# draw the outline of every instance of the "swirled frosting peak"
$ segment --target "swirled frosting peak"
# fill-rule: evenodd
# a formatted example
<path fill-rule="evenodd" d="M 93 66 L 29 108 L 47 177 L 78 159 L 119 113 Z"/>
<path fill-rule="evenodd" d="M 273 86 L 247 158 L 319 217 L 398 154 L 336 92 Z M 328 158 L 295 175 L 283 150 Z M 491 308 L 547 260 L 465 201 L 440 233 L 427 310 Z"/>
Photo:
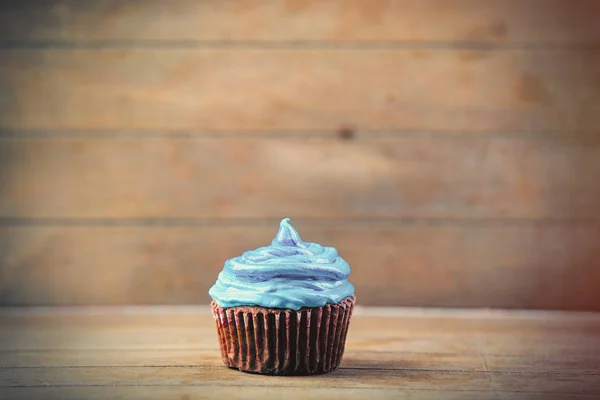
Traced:
<path fill-rule="evenodd" d="M 261 247 L 255 250 L 247 251 L 240 256 L 227 260 L 216 282 L 208 292 L 218 305 L 225 308 L 245 305 L 272 308 L 283 308 L 297 310 L 303 307 L 318 307 L 329 303 L 334 304 L 354 294 L 354 287 L 347 279 L 350 273 L 350 268 L 347 262 L 341 258 L 335 248 L 304 241 L 290 223 L 289 217 L 281 221 L 279 229 L 270 246 Z"/>

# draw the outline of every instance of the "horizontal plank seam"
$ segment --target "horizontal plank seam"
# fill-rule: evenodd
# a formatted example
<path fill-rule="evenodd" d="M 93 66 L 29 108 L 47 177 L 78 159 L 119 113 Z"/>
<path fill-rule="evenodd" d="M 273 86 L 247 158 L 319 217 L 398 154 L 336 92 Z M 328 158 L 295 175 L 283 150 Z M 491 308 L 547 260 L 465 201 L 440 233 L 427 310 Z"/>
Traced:
<path fill-rule="evenodd" d="M 90 352 L 118 352 L 122 353 L 127 352 L 150 352 L 192 351 L 218 353 L 219 348 L 175 348 L 171 349 L 125 348 L 89 349 L 72 349 L 66 348 L 64 349 L 0 349 L 0 354 L 33 353 L 65 352 L 72 353 L 77 352 L 81 353 Z M 384 351 L 370 350 L 361 350 L 356 352 L 346 349 L 344 356 L 350 358 L 356 353 L 367 354 L 392 354 L 409 356 L 414 355 L 439 356 L 463 356 L 476 357 L 480 354 L 476 352 L 462 352 L 458 353 L 450 352 L 423 352 L 401 351 L 388 350 Z M 485 356 L 491 358 L 502 358 L 519 359 L 536 360 L 542 362 L 548 361 L 544 356 L 537 357 L 534 355 L 527 355 L 515 353 L 485 353 Z M 571 353 L 570 356 L 581 356 L 588 357 L 597 353 L 588 351 L 583 349 L 581 353 Z"/>
<path fill-rule="evenodd" d="M 22 385 L 0 385 L 0 388 L 40 388 L 63 387 L 67 388 L 76 387 L 242 387 L 253 388 L 257 387 L 274 388 L 294 388 L 317 389 L 331 389 L 340 390 L 340 389 L 357 390 L 392 389 L 388 386 L 362 386 L 358 387 L 338 386 L 312 386 L 308 387 L 301 384 L 301 380 L 297 385 L 259 384 L 245 384 L 233 383 L 223 380 L 221 384 L 207 383 L 199 383 L 191 384 L 187 383 L 175 384 L 62 384 Z M 499 394 L 506 393 L 548 394 L 556 395 L 558 392 L 541 391 L 498 390 L 496 391 L 481 389 L 483 390 L 473 389 L 451 389 L 435 390 L 424 388 L 410 388 L 409 391 L 436 392 L 453 392 L 468 393 L 472 392 L 479 393 L 490 393 L 495 392 Z M 562 395 L 595 395 L 600 394 L 600 392 L 559 392 Z M 398 386 L 397 391 L 404 391 L 408 389 Z"/>
<path fill-rule="evenodd" d="M 189 352 L 191 351 L 205 353 L 211 353 L 218 352 L 218 348 L 206 348 L 188 347 L 186 348 L 108 348 L 100 349 L 88 348 L 40 349 L 0 349 L 0 354 L 31 353 L 60 353 L 64 352 L 73 353 L 98 352 L 98 353 L 117 352 L 121 353 L 126 352 Z M 476 352 L 425 352 L 386 350 L 354 350 L 346 348 L 345 357 L 352 357 L 359 354 L 391 354 L 404 355 L 408 356 L 413 355 L 444 356 L 468 356 L 475 357 L 480 354 Z M 528 355 L 496 353 L 485 353 L 486 357 L 497 358 L 523 358 L 536 360 L 538 358 Z M 585 350 L 584 355 L 589 356 L 590 354 L 589 350 Z M 540 356 L 541 361 L 546 359 Z"/>
<path fill-rule="evenodd" d="M 562 377 L 569 376 L 600 376 L 600 372 L 575 372 L 553 371 L 513 371 L 505 369 L 480 370 L 472 369 L 421 368 L 396 368 L 372 366 L 366 367 L 352 367 L 340 365 L 339 370 L 376 371 L 398 371 L 411 372 L 415 371 L 426 372 L 445 372 L 475 374 L 488 375 L 498 374 L 505 375 L 523 375 L 528 376 L 532 375 L 539 376 L 558 376 Z M 57 365 L 13 366 L 0 366 L 0 370 L 33 369 L 97 369 L 156 368 L 191 369 L 224 369 L 223 365 L 168 365 Z"/>
<path fill-rule="evenodd" d="M 206 139 L 279 140 L 324 139 L 335 141 L 344 140 L 367 140 L 371 141 L 409 138 L 413 139 L 466 140 L 514 140 L 537 141 L 594 145 L 600 145 L 600 131 L 594 130 L 491 131 L 487 130 L 430 130 L 408 129 L 368 130 L 354 130 L 348 127 L 352 132 L 352 139 L 344 138 L 338 130 L 329 129 L 297 130 L 246 130 L 242 129 L 233 131 L 227 130 L 220 131 L 202 130 L 147 130 L 125 129 L 56 129 L 52 130 L 34 129 L 14 129 L 0 126 L 0 139 L 9 140 L 60 139 L 87 138 L 112 140 L 117 139 L 169 139 L 192 140 Z"/>
<path fill-rule="evenodd" d="M 98 50 L 113 49 L 141 49 L 164 50 L 197 49 L 241 49 L 280 50 L 303 49 L 346 50 L 385 50 L 389 49 L 408 50 L 418 49 L 439 50 L 511 51 L 516 50 L 538 51 L 559 50 L 568 51 L 591 50 L 600 50 L 600 44 L 586 41 L 566 43 L 547 41 L 535 42 L 505 42 L 450 40 L 428 40 L 416 41 L 406 40 L 338 41 L 294 40 L 196 40 L 137 39 L 133 40 L 121 39 L 105 40 L 0 40 L 0 50 L 73 49 Z"/>
<path fill-rule="evenodd" d="M 349 218 L 336 219 L 295 217 L 295 221 L 300 222 L 307 227 L 334 228 L 350 228 L 354 227 L 383 228 L 428 227 L 448 226 L 481 228 L 498 227 L 565 226 L 569 227 L 580 226 L 589 226 L 600 227 L 600 218 L 594 218 L 461 218 L 363 218 L 359 219 Z M 254 227 L 272 226 L 280 220 L 275 218 L 261 219 L 240 218 L 224 219 L 182 218 L 177 217 L 167 218 L 126 217 L 120 218 L 109 218 L 99 217 L 95 218 L 65 217 L 0 217 L 0 226 L 30 226 L 39 227 L 48 226 L 71 227 L 216 227 Z"/>
<path fill-rule="evenodd" d="M 479 308 L 408 307 L 394 306 L 365 306 L 357 304 L 352 315 L 360 319 L 369 318 L 391 317 L 396 318 L 453 319 L 459 320 L 466 319 L 488 320 L 531 321 L 573 321 L 600 322 L 600 312 L 587 311 L 531 310 L 519 309 Z M 11 317 L 26 318 L 43 316 L 48 317 L 74 317 L 81 316 L 88 317 L 101 315 L 106 316 L 141 316 L 167 314 L 171 315 L 179 315 L 212 316 L 209 305 L 199 304 L 167 305 L 140 305 L 68 306 L 8 306 L 0 307 L 0 317 Z"/>
<path fill-rule="evenodd" d="M 166 352 L 186 352 L 191 351 L 205 353 L 211 353 L 218 350 L 218 348 L 194 347 L 187 347 L 183 348 L 180 347 L 176 348 L 87 348 L 50 348 L 28 349 L 17 349 L 13 348 L 7 349 L 0 349 L 0 354 L 23 353 L 30 353 L 75 352 Z M 434 352 L 412 351 L 376 350 L 354 350 L 347 348 L 344 354 L 348 357 L 360 354 L 386 354 L 421 355 L 446 356 L 450 355 L 463 356 L 478 356 L 479 352 Z M 517 355 L 494 354 L 486 353 L 486 356 L 495 357 L 521 357 Z"/>

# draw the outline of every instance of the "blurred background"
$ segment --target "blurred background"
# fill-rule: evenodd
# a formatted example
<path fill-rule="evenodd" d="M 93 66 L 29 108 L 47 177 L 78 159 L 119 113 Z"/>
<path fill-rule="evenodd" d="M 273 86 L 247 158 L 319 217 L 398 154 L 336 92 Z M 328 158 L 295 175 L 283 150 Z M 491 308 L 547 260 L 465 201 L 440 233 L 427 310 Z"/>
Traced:
<path fill-rule="evenodd" d="M 290 217 L 304 239 L 336 247 L 352 267 L 359 305 L 496 307 L 542 309 L 600 310 L 600 2 L 592 0 L 287 0 L 145 0 L 29 0 L 0 2 L 0 305 L 203 304 L 225 260 L 271 242 L 282 217 Z"/>

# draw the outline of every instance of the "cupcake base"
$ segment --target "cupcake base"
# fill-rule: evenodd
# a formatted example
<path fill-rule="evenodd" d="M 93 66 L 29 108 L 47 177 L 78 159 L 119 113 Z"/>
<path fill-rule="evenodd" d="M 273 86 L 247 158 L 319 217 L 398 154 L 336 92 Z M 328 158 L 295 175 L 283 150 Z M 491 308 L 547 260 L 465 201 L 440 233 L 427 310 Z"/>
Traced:
<path fill-rule="evenodd" d="M 252 306 L 243 306 L 227 308 L 220 307 L 213 301 L 211 305 L 217 328 L 223 362 L 228 367 L 247 372 L 271 375 L 310 375 L 328 373 L 338 368 L 344 352 L 345 342 L 355 300 L 353 295 L 336 304 L 328 304 L 321 307 L 303 308 L 297 311 L 286 309 L 275 309 Z"/>

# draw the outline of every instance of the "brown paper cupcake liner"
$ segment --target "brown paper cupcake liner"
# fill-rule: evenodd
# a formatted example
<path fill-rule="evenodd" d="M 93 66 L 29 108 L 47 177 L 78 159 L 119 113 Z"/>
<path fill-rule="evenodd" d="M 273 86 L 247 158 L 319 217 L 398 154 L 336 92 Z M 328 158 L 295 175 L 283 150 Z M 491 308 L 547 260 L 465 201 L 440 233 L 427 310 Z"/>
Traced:
<path fill-rule="evenodd" d="M 211 305 L 217 328 L 220 344 L 222 359 L 226 366 L 248 372 L 272 375 L 310 375 L 330 372 L 338 368 L 344 352 L 345 342 L 355 300 L 353 295 L 334 305 L 330 304 L 313 308 L 302 308 L 297 311 L 286 309 L 274 309 L 251 306 L 224 308 L 220 307 L 213 301 Z"/>

